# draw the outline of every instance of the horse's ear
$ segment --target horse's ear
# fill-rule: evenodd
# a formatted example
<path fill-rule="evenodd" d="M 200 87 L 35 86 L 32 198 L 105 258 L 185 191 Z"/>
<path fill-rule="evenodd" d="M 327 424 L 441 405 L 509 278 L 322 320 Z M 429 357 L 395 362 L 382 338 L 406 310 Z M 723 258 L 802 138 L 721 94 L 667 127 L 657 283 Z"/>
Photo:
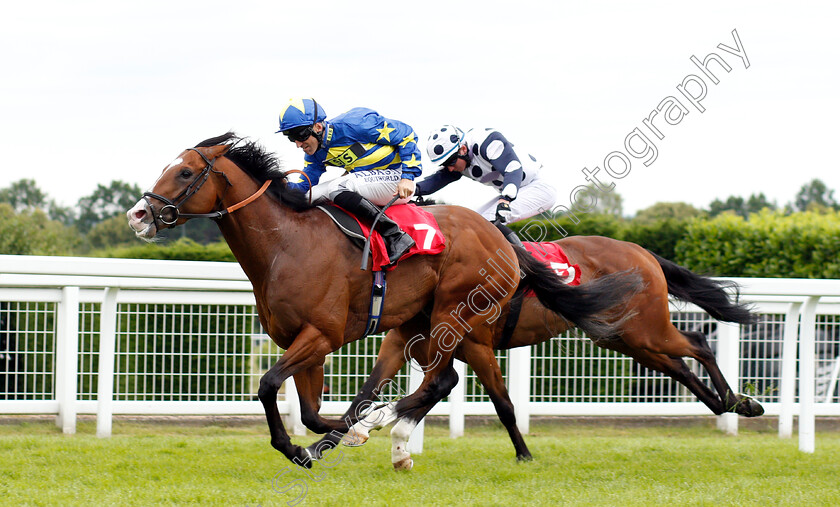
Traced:
<path fill-rule="evenodd" d="M 221 144 L 223 145 L 218 145 L 205 148 L 205 152 L 208 157 L 212 159 L 220 157 L 224 155 L 228 152 L 232 145 L 226 144 Z"/>

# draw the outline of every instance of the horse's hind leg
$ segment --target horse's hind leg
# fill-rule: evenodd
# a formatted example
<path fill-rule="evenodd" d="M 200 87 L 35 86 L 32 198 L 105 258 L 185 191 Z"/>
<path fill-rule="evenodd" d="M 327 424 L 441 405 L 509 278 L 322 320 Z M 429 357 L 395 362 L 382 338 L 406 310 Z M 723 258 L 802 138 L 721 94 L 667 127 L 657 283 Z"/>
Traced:
<path fill-rule="evenodd" d="M 449 394 L 458 381 L 458 376 L 452 365 L 453 359 L 450 351 L 447 355 L 434 355 L 440 359 L 427 370 L 423 381 L 416 391 L 398 402 L 396 406 L 396 412 L 399 420 L 391 431 L 392 445 L 392 454 L 391 459 L 395 470 L 411 470 L 413 462 L 406 448 L 409 437 L 416 426 L 426 415 L 432 407 Z"/>
<path fill-rule="evenodd" d="M 721 398 L 700 380 L 690 369 L 682 358 L 655 353 L 642 349 L 633 349 L 622 342 L 614 342 L 606 347 L 629 356 L 642 366 L 665 374 L 686 387 L 716 415 L 724 414 L 724 406 Z"/>
<path fill-rule="evenodd" d="M 721 404 L 720 412 L 714 408 L 717 404 L 707 402 L 708 394 L 701 386 L 705 386 L 693 374 L 687 376 L 679 364 L 675 370 L 663 371 L 669 375 L 673 372 L 686 380 L 686 384 L 714 413 L 733 412 L 749 417 L 761 416 L 764 411 L 760 404 L 751 398 L 734 392 L 724 377 L 717 364 L 716 359 L 703 334 L 698 332 L 681 332 L 669 322 L 658 334 L 628 332 L 620 338 L 633 350 L 627 354 L 635 357 L 640 349 L 654 355 L 665 355 L 674 358 L 693 357 L 706 368 Z M 656 364 L 668 366 L 664 362 L 656 361 Z M 682 382 L 681 378 L 674 378 Z M 655 336 L 657 340 L 651 340 Z"/>
<path fill-rule="evenodd" d="M 697 353 L 693 355 L 706 369 L 709 374 L 711 380 L 723 402 L 725 412 L 732 412 L 749 417 L 761 416 L 764 412 L 763 407 L 755 400 L 748 396 L 734 392 L 724 377 L 716 361 L 714 354 L 708 344 L 704 335 L 699 332 L 686 331 L 679 333 L 685 337 L 696 347 Z"/>
<path fill-rule="evenodd" d="M 498 417 L 507 430 L 515 448 L 517 460 L 523 461 L 533 459 L 517 426 L 513 404 L 506 388 L 500 367 L 493 351 L 490 347 L 481 346 L 474 343 L 463 343 L 460 350 L 465 360 L 472 368 L 483 385 L 495 407 Z"/>

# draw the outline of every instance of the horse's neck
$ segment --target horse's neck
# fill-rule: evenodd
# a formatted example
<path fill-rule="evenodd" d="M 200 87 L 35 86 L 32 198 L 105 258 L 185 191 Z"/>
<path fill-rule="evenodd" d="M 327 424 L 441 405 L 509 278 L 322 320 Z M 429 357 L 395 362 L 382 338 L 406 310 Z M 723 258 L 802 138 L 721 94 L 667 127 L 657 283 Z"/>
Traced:
<path fill-rule="evenodd" d="M 229 214 L 219 221 L 219 226 L 223 236 L 237 260 L 252 283 L 256 285 L 267 279 L 271 270 L 283 269 L 285 264 L 294 262 L 294 252 L 287 246 L 299 243 L 302 228 L 294 226 L 293 222 L 299 221 L 296 212 L 278 203 L 271 197 L 263 195 L 251 203 Z M 248 198 L 257 188 L 245 195 L 233 194 L 225 199 L 222 205 L 226 207 Z"/>

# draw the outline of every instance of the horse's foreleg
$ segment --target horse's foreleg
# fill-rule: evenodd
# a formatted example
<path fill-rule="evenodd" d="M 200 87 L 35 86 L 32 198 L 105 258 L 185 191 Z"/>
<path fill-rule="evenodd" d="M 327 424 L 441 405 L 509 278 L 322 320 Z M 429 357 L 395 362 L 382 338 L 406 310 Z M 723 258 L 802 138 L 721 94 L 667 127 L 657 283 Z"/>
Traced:
<path fill-rule="evenodd" d="M 400 332 L 392 330 L 386 336 L 380 348 L 376 362 L 371 373 L 345 413 L 340 420 L 340 424 L 319 440 L 307 448 L 312 456 L 319 460 L 322 453 L 338 445 L 345 433 L 348 442 L 360 445 L 366 441 L 369 434 L 369 429 L 380 423 L 383 417 L 388 417 L 391 421 L 393 417 L 383 411 L 378 413 L 376 408 L 378 404 L 373 400 L 378 397 L 382 399 L 385 395 L 392 396 L 401 393 L 394 393 L 395 389 L 392 380 L 405 364 L 404 353 L 405 343 Z M 393 407 L 393 400 L 383 400 L 386 406 L 380 408 Z"/>
<path fill-rule="evenodd" d="M 517 459 L 521 461 L 533 459 L 517 426 L 513 404 L 509 396 L 499 365 L 492 348 L 474 343 L 468 342 L 462 344 L 460 352 L 464 355 L 464 359 L 472 368 L 481 382 L 494 405 L 495 409 L 500 420 L 507 430 L 515 449 Z"/>
<path fill-rule="evenodd" d="M 331 350 L 326 340 L 318 330 L 310 326 L 306 326 L 279 360 L 261 377 L 258 396 L 264 408 L 271 438 L 271 445 L 286 456 L 290 460 L 301 466 L 312 467 L 310 456 L 304 448 L 292 444 L 290 438 L 285 429 L 276 403 L 278 390 L 287 378 L 303 370 L 318 364 L 323 364 L 324 358 Z"/>
<path fill-rule="evenodd" d="M 324 434 L 334 430 L 346 430 L 346 425 L 343 419 L 329 419 L 322 417 L 319 413 L 324 379 L 323 364 L 319 364 L 302 371 L 294 375 L 295 383 L 299 395 L 301 411 L 301 420 L 308 429 L 317 434 Z"/>

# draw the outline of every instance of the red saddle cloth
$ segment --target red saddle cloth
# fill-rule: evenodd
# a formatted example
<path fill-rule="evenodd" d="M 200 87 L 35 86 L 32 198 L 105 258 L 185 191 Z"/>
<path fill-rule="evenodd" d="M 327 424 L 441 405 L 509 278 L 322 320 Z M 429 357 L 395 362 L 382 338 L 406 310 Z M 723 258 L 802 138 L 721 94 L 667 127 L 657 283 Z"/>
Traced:
<path fill-rule="evenodd" d="M 440 230 L 436 220 L 432 214 L 412 203 L 398 205 L 392 205 L 384 213 L 393 220 L 407 233 L 414 239 L 415 245 L 399 260 L 404 260 L 414 255 L 425 254 L 429 255 L 441 253 L 445 247 L 445 238 Z M 378 232 L 374 231 L 371 241 L 371 254 L 373 262 L 373 271 L 391 271 L 396 265 L 388 267 L 389 260 L 384 240 Z M 359 223 L 365 236 L 371 233 L 369 224 L 363 223 L 354 216 Z"/>
<path fill-rule="evenodd" d="M 578 264 L 570 265 L 569 260 L 559 245 L 551 242 L 522 242 L 526 249 L 535 257 L 554 270 L 563 282 L 569 285 L 580 285 L 581 270 Z"/>

